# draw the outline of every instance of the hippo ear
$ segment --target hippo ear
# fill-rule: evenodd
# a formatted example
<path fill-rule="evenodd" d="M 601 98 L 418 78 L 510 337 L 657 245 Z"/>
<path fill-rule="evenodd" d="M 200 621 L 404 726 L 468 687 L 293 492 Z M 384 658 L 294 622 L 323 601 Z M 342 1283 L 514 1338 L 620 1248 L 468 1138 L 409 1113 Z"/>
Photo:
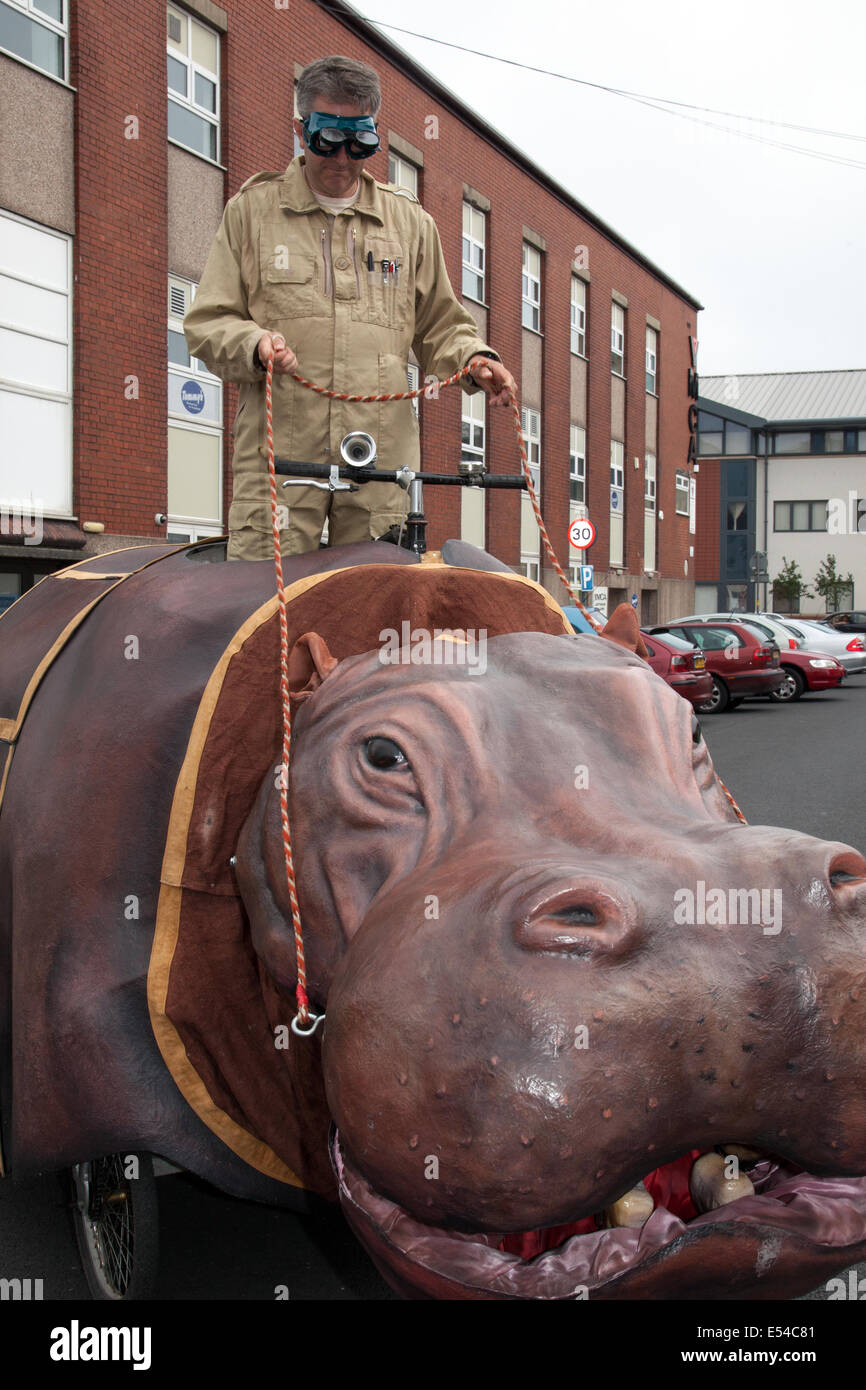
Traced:
<path fill-rule="evenodd" d="M 304 700 L 317 690 L 338 664 L 337 660 L 330 652 L 324 639 L 316 633 L 310 631 L 297 639 L 289 655 L 289 664 L 288 671 L 290 692 L 293 700 L 298 701 Z"/>
<path fill-rule="evenodd" d="M 618 606 L 602 631 L 601 635 L 634 652 L 645 660 L 649 655 L 642 638 L 635 611 L 631 605 L 623 603 Z"/>

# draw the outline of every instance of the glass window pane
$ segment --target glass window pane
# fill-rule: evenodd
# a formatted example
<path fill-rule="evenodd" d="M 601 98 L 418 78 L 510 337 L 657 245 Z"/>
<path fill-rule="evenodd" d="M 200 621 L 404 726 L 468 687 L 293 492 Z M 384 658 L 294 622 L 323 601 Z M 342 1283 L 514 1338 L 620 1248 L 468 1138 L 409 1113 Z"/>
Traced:
<path fill-rule="evenodd" d="M 59 77 L 64 76 L 64 42 L 63 38 L 36 21 L 5 4 L 0 3 L 0 45 L 24 60 L 45 71 Z"/>
<path fill-rule="evenodd" d="M 825 452 L 844 452 L 844 431 L 838 431 L 826 431 L 824 439 Z"/>
<path fill-rule="evenodd" d="M 46 15 L 59 24 L 63 24 L 63 0 L 33 0 L 33 8 Z"/>
<path fill-rule="evenodd" d="M 187 15 L 168 7 L 167 12 L 167 44 L 186 55 L 188 50 L 188 34 L 187 30 L 188 22 Z"/>
<path fill-rule="evenodd" d="M 168 137 L 211 159 L 216 159 L 216 127 L 204 118 L 179 106 L 169 99 L 168 108 Z"/>
<path fill-rule="evenodd" d="M 816 501 L 811 504 L 811 530 L 823 531 L 827 529 L 827 518 L 828 504 L 824 501 Z"/>
<path fill-rule="evenodd" d="M 751 429 L 728 422 L 725 437 L 725 450 L 727 454 L 748 454 L 752 452 L 752 442 Z"/>
<path fill-rule="evenodd" d="M 186 343 L 185 336 L 181 333 L 169 330 L 168 335 L 168 359 L 170 363 L 186 367 L 191 363 Z"/>
<path fill-rule="evenodd" d="M 792 530 L 797 531 L 804 531 L 809 529 L 809 512 L 810 510 L 808 502 L 795 502 L 791 504 L 792 520 Z"/>
<path fill-rule="evenodd" d="M 790 504 L 786 502 L 776 502 L 774 505 L 774 530 L 779 531 L 786 531 L 790 529 Z"/>
<path fill-rule="evenodd" d="M 215 32 L 198 24 L 193 20 L 191 24 L 191 57 L 195 62 L 214 74 L 218 74 L 218 45 L 217 36 Z"/>
<path fill-rule="evenodd" d="M 723 448 L 723 436 L 721 431 L 708 431 L 700 432 L 698 440 L 698 453 L 703 456 L 718 456 L 722 454 Z"/>
<path fill-rule="evenodd" d="M 169 89 L 177 92 L 185 98 L 187 94 L 187 74 L 188 70 L 185 64 L 172 57 L 171 55 L 167 55 L 167 79 Z"/>
<path fill-rule="evenodd" d="M 862 430 L 858 432 L 858 451 L 866 451 L 866 430 Z"/>
<path fill-rule="evenodd" d="M 194 75 L 195 83 L 195 93 L 194 98 L 196 103 L 216 115 L 216 84 L 196 71 Z"/>
<path fill-rule="evenodd" d="M 806 454 L 811 451 L 811 436 L 809 432 L 793 432 L 791 433 L 778 433 L 775 438 L 775 453 L 780 454 L 789 454 L 793 453 Z"/>

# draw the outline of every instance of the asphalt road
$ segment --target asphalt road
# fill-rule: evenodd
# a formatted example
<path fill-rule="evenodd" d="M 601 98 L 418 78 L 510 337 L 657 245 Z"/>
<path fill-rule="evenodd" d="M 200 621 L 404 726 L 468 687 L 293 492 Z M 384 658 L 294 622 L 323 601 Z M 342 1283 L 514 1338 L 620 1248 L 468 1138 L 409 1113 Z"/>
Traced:
<path fill-rule="evenodd" d="M 273 1300 L 276 1286 L 285 1286 L 291 1300 L 387 1300 L 393 1297 L 335 1210 L 313 1220 L 227 1198 L 186 1174 L 159 1178 L 161 1259 L 157 1297 L 164 1300 Z M 866 852 L 863 758 L 866 675 L 849 678 L 839 693 L 811 696 L 787 707 L 749 701 L 734 712 L 703 719 L 706 737 L 717 768 L 751 822 L 787 826 L 828 839 L 839 839 Z M 0 1182 L 0 1275 L 43 1279 L 45 1299 L 69 1301 L 88 1297 L 58 1177 L 51 1176 L 20 1182 Z M 826 1299 L 824 1287 L 807 1297 Z"/>

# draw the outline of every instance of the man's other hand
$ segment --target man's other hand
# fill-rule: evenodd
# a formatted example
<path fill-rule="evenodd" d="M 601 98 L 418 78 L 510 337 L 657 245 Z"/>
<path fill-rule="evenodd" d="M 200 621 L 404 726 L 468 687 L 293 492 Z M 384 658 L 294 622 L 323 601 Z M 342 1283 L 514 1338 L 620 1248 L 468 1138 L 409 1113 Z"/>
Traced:
<path fill-rule="evenodd" d="M 266 368 L 269 359 L 273 356 L 275 374 L 289 374 L 297 371 L 298 361 L 293 351 L 287 346 L 283 335 L 264 333 L 257 344 L 257 354 L 262 366 Z"/>
<path fill-rule="evenodd" d="M 477 364 L 471 374 L 472 380 L 483 389 L 490 403 L 494 405 L 506 405 L 510 403 L 510 390 L 517 394 L 517 385 L 513 377 L 501 363 L 489 358 L 477 358 Z"/>

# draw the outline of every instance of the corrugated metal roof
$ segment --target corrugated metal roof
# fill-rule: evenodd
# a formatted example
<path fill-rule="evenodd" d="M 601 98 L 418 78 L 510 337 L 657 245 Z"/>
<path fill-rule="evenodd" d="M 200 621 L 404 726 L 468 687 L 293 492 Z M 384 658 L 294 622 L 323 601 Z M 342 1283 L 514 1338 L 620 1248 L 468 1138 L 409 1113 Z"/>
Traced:
<path fill-rule="evenodd" d="M 700 395 L 709 399 L 761 417 L 770 422 L 866 420 L 866 368 L 836 371 L 797 372 L 700 377 Z"/>

